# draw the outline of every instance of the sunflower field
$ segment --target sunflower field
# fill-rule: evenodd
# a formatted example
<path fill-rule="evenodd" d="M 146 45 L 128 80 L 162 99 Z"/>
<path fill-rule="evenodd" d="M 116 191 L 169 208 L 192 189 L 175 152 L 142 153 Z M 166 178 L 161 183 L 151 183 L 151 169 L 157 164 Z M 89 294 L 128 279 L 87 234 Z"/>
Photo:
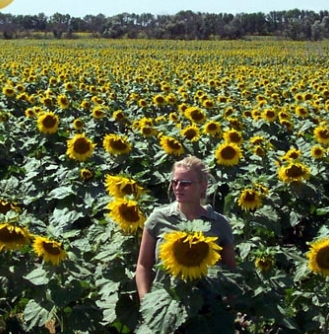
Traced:
<path fill-rule="evenodd" d="M 81 334 L 132 333 L 140 334 L 155 333 L 222 333 L 329 333 L 329 321 L 329 42 L 253 41 L 210 41 L 76 40 L 59 41 L 1 40 L 0 48 L 0 333 Z M 169 272 L 167 284 L 155 285 L 140 303 L 136 290 L 135 270 L 144 222 L 153 209 L 172 200 L 169 184 L 172 163 L 190 154 L 204 161 L 213 176 L 208 188 L 208 201 L 229 220 L 233 230 L 238 268 L 234 270 L 215 266 L 194 271 L 192 280 L 174 279 Z M 168 243 L 164 251 L 174 270 L 178 262 Z M 207 228 L 196 220 L 194 233 Z M 212 239 L 203 242 L 213 246 Z M 212 260 L 218 260 L 221 256 L 213 255 Z"/>

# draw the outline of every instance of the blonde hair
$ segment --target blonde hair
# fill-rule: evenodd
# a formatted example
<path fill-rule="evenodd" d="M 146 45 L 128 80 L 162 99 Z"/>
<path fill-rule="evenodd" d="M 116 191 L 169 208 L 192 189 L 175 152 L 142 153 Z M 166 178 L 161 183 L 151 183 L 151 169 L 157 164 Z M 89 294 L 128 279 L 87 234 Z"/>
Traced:
<path fill-rule="evenodd" d="M 174 172 L 176 168 L 182 167 L 195 172 L 200 182 L 206 182 L 208 185 L 208 181 L 211 180 L 215 186 L 216 182 L 214 178 L 210 173 L 208 168 L 206 166 L 203 161 L 195 156 L 191 155 L 189 155 L 181 160 L 177 161 L 173 164 L 170 177 L 172 178 Z M 205 204 L 206 194 L 206 190 L 205 192 L 201 194 L 201 196 L 203 204 Z M 168 195 L 169 201 L 171 198 L 170 193 L 171 187 L 169 184 L 168 191 Z M 214 203 L 215 198 L 215 191 L 213 200 Z"/>
<path fill-rule="evenodd" d="M 182 167 L 188 169 L 188 170 L 192 170 L 196 173 L 199 180 L 201 182 L 205 181 L 208 182 L 209 178 L 209 172 L 203 161 L 195 156 L 190 155 L 179 161 L 177 161 L 173 164 L 172 171 L 171 175 L 172 175 L 176 168 Z"/>

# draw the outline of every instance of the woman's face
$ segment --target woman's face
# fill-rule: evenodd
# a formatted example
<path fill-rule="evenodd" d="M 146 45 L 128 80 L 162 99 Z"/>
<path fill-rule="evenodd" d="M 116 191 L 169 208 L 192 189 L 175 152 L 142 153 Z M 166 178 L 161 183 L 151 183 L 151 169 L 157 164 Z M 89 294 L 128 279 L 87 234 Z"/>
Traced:
<path fill-rule="evenodd" d="M 193 170 L 187 169 L 184 167 L 176 167 L 173 173 L 172 180 L 172 188 L 176 199 L 178 203 L 186 203 L 199 205 L 203 194 L 204 194 L 207 186 L 207 182 L 201 182 L 198 177 L 197 173 Z"/>

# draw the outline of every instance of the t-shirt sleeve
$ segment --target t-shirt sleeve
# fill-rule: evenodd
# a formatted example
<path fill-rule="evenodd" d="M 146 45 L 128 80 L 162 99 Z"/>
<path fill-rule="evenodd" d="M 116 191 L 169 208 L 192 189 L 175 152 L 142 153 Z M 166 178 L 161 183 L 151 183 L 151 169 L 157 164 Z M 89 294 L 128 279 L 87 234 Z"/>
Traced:
<path fill-rule="evenodd" d="M 217 213 L 216 226 L 217 231 L 218 229 L 219 241 L 220 245 L 223 246 L 229 245 L 234 243 L 234 238 L 231 227 L 228 220 L 223 216 Z"/>
<path fill-rule="evenodd" d="M 159 214 L 157 209 L 154 209 L 145 222 L 144 226 L 151 235 L 152 236 L 155 238 L 157 238 L 158 232 L 158 228 L 157 223 L 159 220 Z"/>

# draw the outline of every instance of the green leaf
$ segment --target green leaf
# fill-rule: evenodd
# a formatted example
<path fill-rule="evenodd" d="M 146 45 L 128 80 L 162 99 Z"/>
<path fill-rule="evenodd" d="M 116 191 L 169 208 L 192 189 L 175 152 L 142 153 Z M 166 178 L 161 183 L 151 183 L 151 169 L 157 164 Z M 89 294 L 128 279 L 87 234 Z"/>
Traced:
<path fill-rule="evenodd" d="M 113 323 L 116 319 L 117 318 L 116 311 L 116 305 L 119 298 L 117 293 L 111 295 L 105 300 L 100 300 L 96 301 L 96 305 L 101 309 L 103 310 L 103 320 L 102 322 L 104 325 Z"/>
<path fill-rule="evenodd" d="M 62 187 L 61 187 L 54 189 L 48 193 L 47 199 L 63 199 L 67 197 L 72 195 L 76 195 L 76 193 L 77 192 L 73 191 L 72 186 L 64 186 Z"/>
<path fill-rule="evenodd" d="M 40 285 L 44 285 L 48 284 L 49 280 L 49 279 L 47 276 L 47 272 L 41 267 L 39 267 L 31 272 L 25 276 L 23 277 L 32 283 L 33 284 L 38 286 Z"/>
<path fill-rule="evenodd" d="M 24 310 L 24 319 L 28 325 L 27 327 L 27 331 L 28 331 L 34 327 L 38 326 L 39 327 L 43 326 L 51 316 L 50 316 L 53 305 L 48 301 L 44 301 L 39 304 L 34 300 L 30 300 L 26 306 Z"/>
<path fill-rule="evenodd" d="M 55 227 L 56 227 L 56 231 L 55 236 L 59 236 L 64 231 L 70 229 L 70 228 L 74 222 L 78 220 L 80 218 L 84 217 L 84 213 L 73 210 L 68 209 L 70 208 L 65 207 L 61 209 L 57 208 L 54 209 L 53 214 L 50 219 L 50 223 Z"/>
<path fill-rule="evenodd" d="M 172 333 L 182 324 L 183 324 L 187 317 L 186 311 L 181 305 L 178 301 L 174 300 L 165 289 L 162 288 L 151 291 L 150 293 L 146 294 L 141 303 L 141 312 L 144 320 L 147 325 L 153 332 L 155 334 L 159 333 L 160 334 Z"/>

